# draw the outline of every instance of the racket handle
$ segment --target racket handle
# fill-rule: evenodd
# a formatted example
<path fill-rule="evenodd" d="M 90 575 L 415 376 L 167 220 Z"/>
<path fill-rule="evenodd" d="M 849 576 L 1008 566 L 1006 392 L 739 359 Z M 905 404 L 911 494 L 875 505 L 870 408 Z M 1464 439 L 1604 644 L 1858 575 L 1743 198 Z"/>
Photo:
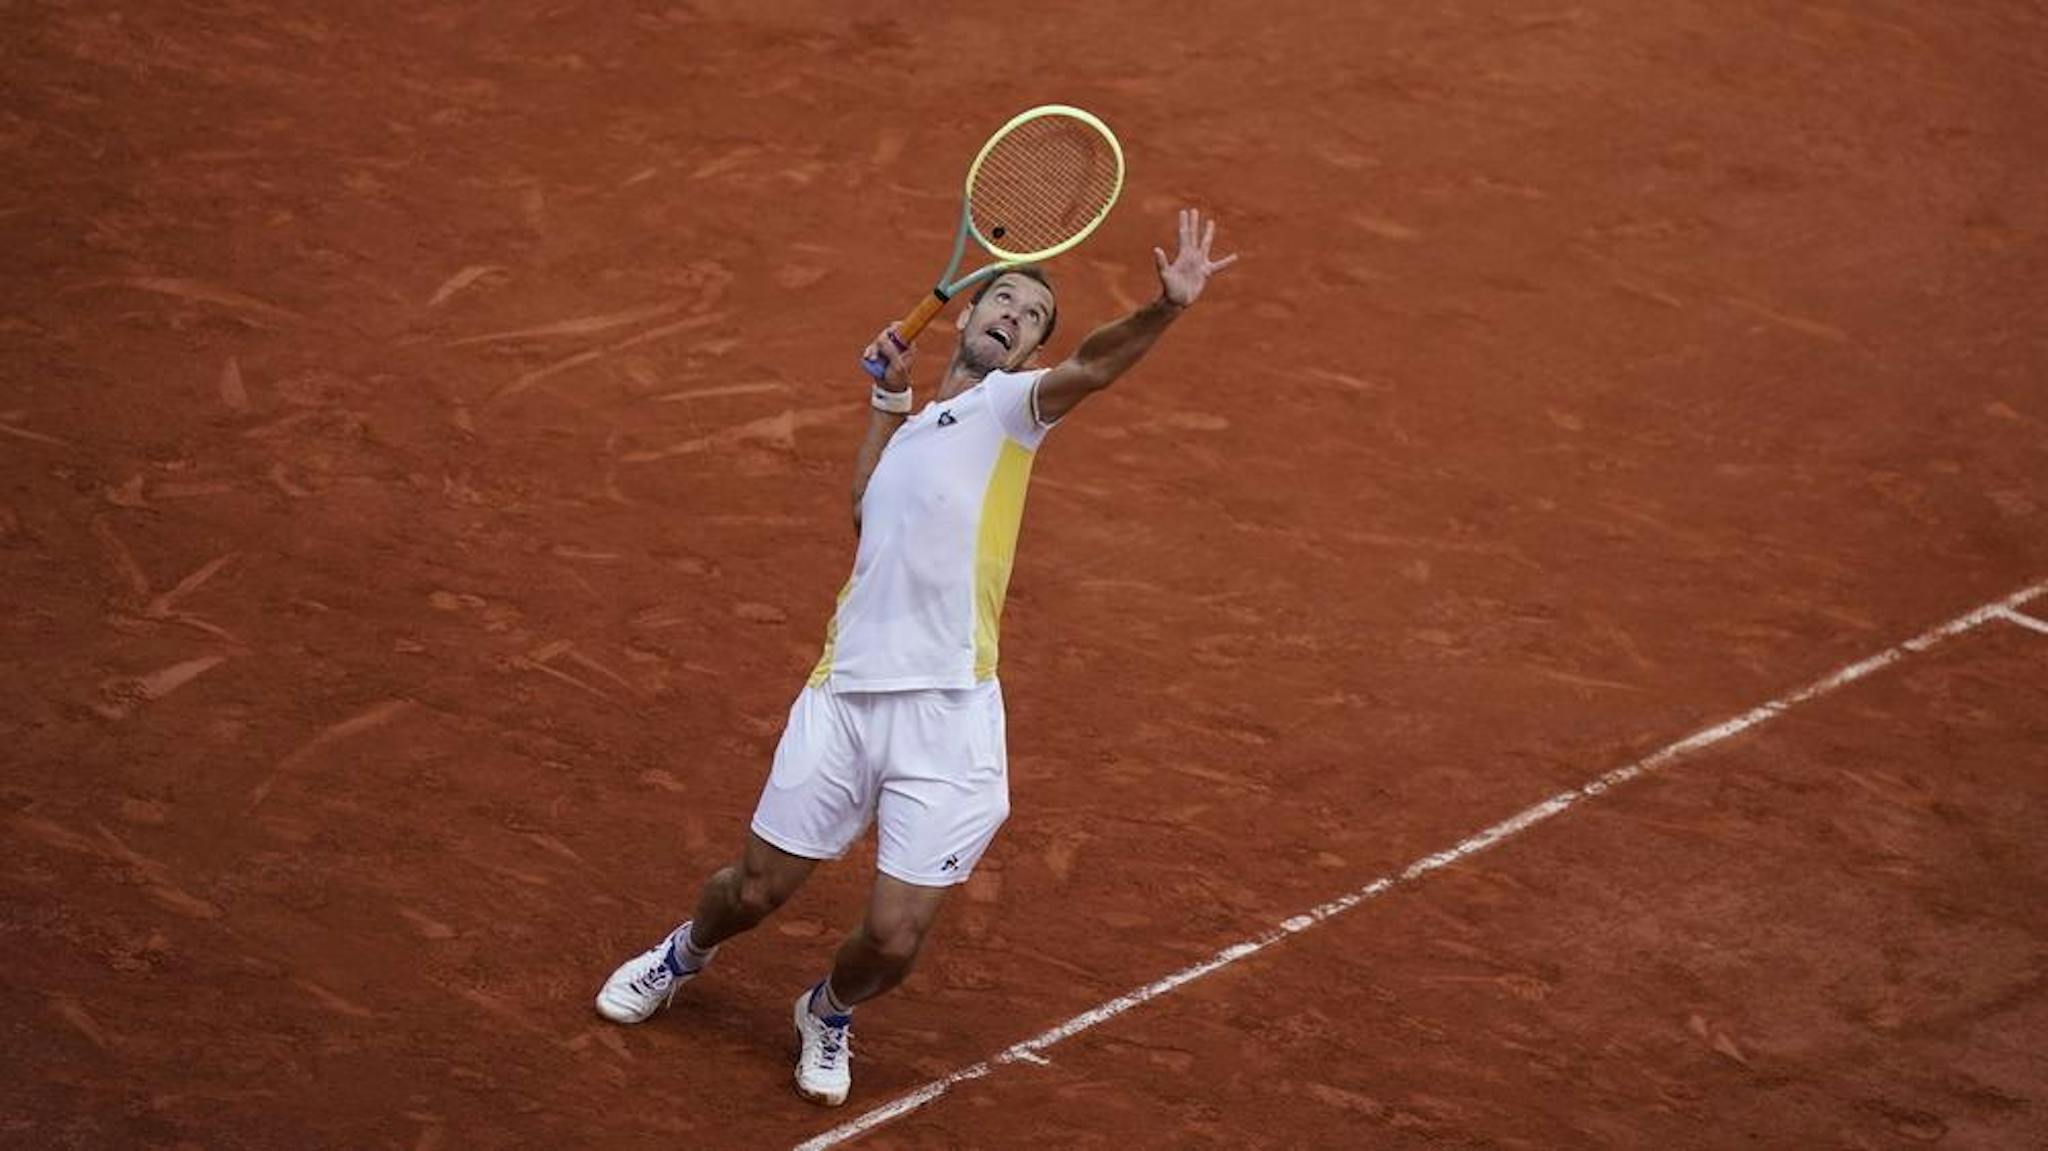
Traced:
<path fill-rule="evenodd" d="M 899 351 L 907 351 L 916 338 L 951 298 L 938 289 L 934 289 L 933 293 L 919 302 L 897 325 L 898 330 L 887 334 Z M 886 363 L 879 356 L 862 359 L 862 366 L 871 377 L 879 383 L 885 378 Z"/>

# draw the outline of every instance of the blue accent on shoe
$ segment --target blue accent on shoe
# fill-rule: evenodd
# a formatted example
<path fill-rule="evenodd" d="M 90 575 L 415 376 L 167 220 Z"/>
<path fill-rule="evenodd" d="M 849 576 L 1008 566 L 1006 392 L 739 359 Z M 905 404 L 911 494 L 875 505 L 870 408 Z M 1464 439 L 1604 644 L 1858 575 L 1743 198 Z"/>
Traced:
<path fill-rule="evenodd" d="M 851 1018 L 850 1013 L 834 1015 L 820 1014 L 814 1010 L 830 977 L 825 980 L 820 980 L 811 990 L 805 1006 L 813 1016 L 831 1028 L 842 1029 L 850 1026 Z"/>
<path fill-rule="evenodd" d="M 681 936 L 690 929 L 691 923 L 687 922 L 669 937 L 661 962 L 677 978 L 690 974 L 681 966 L 680 959 Z"/>

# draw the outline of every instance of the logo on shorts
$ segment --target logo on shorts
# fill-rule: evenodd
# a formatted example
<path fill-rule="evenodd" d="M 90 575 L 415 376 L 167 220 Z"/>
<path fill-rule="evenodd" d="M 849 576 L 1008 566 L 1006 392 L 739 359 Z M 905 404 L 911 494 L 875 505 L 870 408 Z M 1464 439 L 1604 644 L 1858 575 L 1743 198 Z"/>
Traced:
<path fill-rule="evenodd" d="M 941 871 L 951 871 L 958 869 L 959 861 L 957 855 L 949 855 L 942 864 Z"/>
<path fill-rule="evenodd" d="M 952 426 L 958 422 L 949 410 L 942 410 L 937 420 L 937 426 L 943 427 Z"/>

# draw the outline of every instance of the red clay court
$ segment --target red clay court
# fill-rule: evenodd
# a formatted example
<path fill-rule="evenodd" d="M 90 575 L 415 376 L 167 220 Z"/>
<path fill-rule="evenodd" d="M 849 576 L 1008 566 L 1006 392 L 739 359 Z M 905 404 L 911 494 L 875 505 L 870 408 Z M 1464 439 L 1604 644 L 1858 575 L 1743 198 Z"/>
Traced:
<path fill-rule="evenodd" d="M 30 1148 L 1422 1148 L 2030 1148 L 2048 1145 L 2048 66 L 2048 11 L 2039 2 L 933 6 L 822 3 L 266 5 L 20 3 L 6 7 L 0 213 L 0 748 L 0 1144 Z M 604 1026 L 589 1001 L 611 966 L 671 927 L 704 873 L 732 854 L 853 552 L 845 489 L 865 409 L 858 348 L 915 297 L 944 256 L 966 158 L 1013 111 L 1050 100 L 1098 111 L 1125 141 L 1132 182 L 1109 224 L 1054 268 L 1064 317 L 1055 352 L 1154 290 L 1149 254 L 1184 203 L 1220 217 L 1219 250 L 1247 253 L 1139 371 L 1055 433 L 1039 460 L 1003 638 L 1015 813 L 905 989 L 862 1010 L 851 1104 L 822 1113 L 790 1092 L 787 998 L 822 969 L 869 880 L 859 855 L 822 876 L 649 1026 Z"/>

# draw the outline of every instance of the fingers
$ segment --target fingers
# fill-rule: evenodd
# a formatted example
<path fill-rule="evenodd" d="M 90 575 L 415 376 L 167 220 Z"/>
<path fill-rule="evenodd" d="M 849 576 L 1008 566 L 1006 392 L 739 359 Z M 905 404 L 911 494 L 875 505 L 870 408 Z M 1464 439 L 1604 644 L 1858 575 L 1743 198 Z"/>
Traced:
<path fill-rule="evenodd" d="M 1181 303 L 1180 296 L 1184 294 L 1189 302 L 1200 292 L 1202 284 L 1209 276 L 1234 264 L 1241 254 L 1233 253 L 1214 260 L 1210 256 L 1219 223 L 1212 217 L 1204 220 L 1198 208 L 1182 208 L 1177 215 L 1179 249 L 1171 259 L 1162 248 L 1154 247 L 1155 264 L 1163 282 L 1171 281 L 1168 291 L 1169 297 Z"/>
<path fill-rule="evenodd" d="M 899 359 L 907 359 L 911 353 L 911 347 L 899 337 L 900 324 L 891 323 L 876 336 L 870 347 L 882 358 L 892 361 Z"/>
<path fill-rule="evenodd" d="M 1199 209 L 1185 208 L 1178 211 L 1177 227 L 1180 249 L 1184 252 L 1192 250 L 1206 257 L 1213 243 L 1218 223 L 1213 217 L 1204 222 Z"/>
<path fill-rule="evenodd" d="M 904 343 L 899 336 L 900 325 L 892 323 L 880 332 L 864 350 L 864 359 L 883 364 L 885 379 L 892 383 L 902 384 L 908 380 L 908 373 L 914 359 L 914 348 Z"/>

